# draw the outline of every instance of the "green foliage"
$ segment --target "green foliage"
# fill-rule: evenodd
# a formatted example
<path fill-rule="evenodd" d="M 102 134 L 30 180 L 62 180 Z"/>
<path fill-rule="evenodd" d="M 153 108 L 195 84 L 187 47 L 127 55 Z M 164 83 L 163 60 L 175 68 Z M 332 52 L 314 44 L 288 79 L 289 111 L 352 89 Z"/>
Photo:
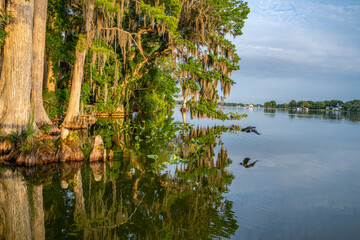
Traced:
<path fill-rule="evenodd" d="M 199 102 L 194 101 L 190 101 L 188 104 L 191 108 L 191 114 L 200 118 L 214 118 L 222 120 L 230 120 L 230 116 L 221 110 L 218 109 L 218 104 L 212 101 L 207 100 L 202 98 Z"/>
<path fill-rule="evenodd" d="M 158 155 L 150 154 L 152 155 L 147 155 L 148 158 L 156 160 L 157 158 L 158 160 Z"/>
<path fill-rule="evenodd" d="M 96 0 L 95 2 L 95 6 L 98 8 L 104 8 L 105 11 L 109 13 L 116 13 L 120 10 L 118 5 L 115 5 L 114 2 L 106 0 Z"/>
<path fill-rule="evenodd" d="M 196 3 L 186 6 L 187 11 L 181 16 L 177 33 L 179 35 L 175 41 L 179 50 L 180 54 L 178 62 L 177 74 L 182 87 L 184 100 L 192 99 L 190 105 L 192 109 L 197 111 L 196 115 L 203 116 L 207 115 L 214 118 L 227 119 L 226 114 L 221 111 L 216 105 L 220 97 L 217 91 L 219 81 L 220 82 L 223 97 L 226 98 L 230 93 L 231 87 L 236 83 L 230 77 L 232 72 L 240 69 L 238 65 L 240 59 L 236 52 L 235 45 L 226 38 L 227 34 L 234 36 L 238 36 L 242 34 L 241 30 L 249 12 L 248 4 L 241 1 L 232 0 L 218 1 L 209 0 L 211 1 L 205 1 L 198 5 Z M 195 25 L 193 22 L 195 18 Z"/>
<path fill-rule="evenodd" d="M 34 126 L 35 126 L 34 122 L 35 118 L 35 107 L 33 107 L 31 112 L 29 118 L 26 129 L 26 137 L 28 138 L 32 137 L 35 132 Z"/>
<path fill-rule="evenodd" d="M 91 93 L 91 87 L 89 83 L 85 83 L 82 85 L 81 94 L 81 100 L 84 104 L 88 104 L 90 103 Z"/>
<path fill-rule="evenodd" d="M 294 100 L 292 100 L 290 101 L 288 106 L 291 108 L 293 108 L 297 106 L 297 102 Z"/>
<path fill-rule="evenodd" d="M 83 52 L 86 48 L 86 44 L 87 46 L 86 42 L 87 36 L 83 34 L 79 34 L 77 35 L 78 39 L 76 47 L 76 49 L 80 51 L 81 52 Z"/>
<path fill-rule="evenodd" d="M 276 101 L 273 100 L 269 102 L 265 102 L 264 104 L 265 108 L 272 107 L 270 108 L 275 108 L 277 106 Z"/>
<path fill-rule="evenodd" d="M 176 31 L 177 25 L 179 19 L 173 16 L 169 16 L 165 10 L 165 6 L 153 6 L 150 4 L 145 4 L 144 2 L 140 2 L 140 8 L 143 13 L 148 14 L 153 18 L 160 24 L 164 25 L 172 32 Z M 171 12 L 171 14 L 176 15 L 180 12 L 181 8 L 180 1 L 167 1 L 167 3 L 170 3 L 169 8 Z"/>
<path fill-rule="evenodd" d="M 58 110 L 58 101 L 57 96 L 55 92 L 49 91 L 46 88 L 43 92 L 43 102 L 44 108 L 46 112 L 50 119 L 54 119 L 60 112 Z"/>
<path fill-rule="evenodd" d="M 30 143 L 31 142 L 26 141 L 24 142 L 20 145 L 19 151 L 20 150 L 22 152 L 30 152 L 33 147 Z"/>
<path fill-rule="evenodd" d="M 11 14 L 8 14 L 6 13 L 2 10 L 0 10 L 0 49 L 5 43 L 5 39 L 8 34 L 5 30 L 5 26 L 7 21 L 12 17 Z"/>
<path fill-rule="evenodd" d="M 46 125 L 42 127 L 40 131 L 41 133 L 50 135 L 51 131 L 51 126 Z"/>
<path fill-rule="evenodd" d="M 84 105 L 98 112 L 106 112 L 111 113 L 119 109 L 125 109 L 126 113 L 137 111 L 152 113 L 166 111 L 174 107 L 179 85 L 193 94 L 198 93 L 198 98 L 192 96 L 193 108 L 219 118 L 228 119 L 229 117 L 214 106 L 219 97 L 217 90 L 217 82 L 221 82 L 221 86 L 224 96 L 229 95 L 231 86 L 236 83 L 230 77 L 231 72 L 238 70 L 240 58 L 236 53 L 235 45 L 225 37 L 228 33 L 234 36 L 242 35 L 241 30 L 249 12 L 247 4 L 242 1 L 232 0 L 216 1 L 208 0 L 201 4 L 178 0 L 144 1 L 131 1 L 127 4 L 105 0 L 95 0 L 95 20 L 92 24 L 93 32 L 84 34 L 84 15 L 86 11 L 86 2 L 70 4 L 64 0 L 50 0 L 48 4 L 46 43 L 46 55 L 53 73 L 52 80 L 56 82 L 56 94 L 44 92 L 44 105 L 51 120 L 66 113 L 70 93 L 76 50 L 83 51 L 89 47 L 85 60 L 84 75 L 81 93 L 81 100 Z M 178 75 L 186 73 L 189 77 L 179 79 Z M 204 89 L 210 82 L 212 91 Z M 205 54 L 196 54 L 196 50 Z"/>
<path fill-rule="evenodd" d="M 11 132 L 10 135 L 8 135 L 9 140 L 13 143 L 20 141 L 22 141 L 26 138 L 25 137 L 20 135 L 15 132 Z"/>
<path fill-rule="evenodd" d="M 61 141 L 67 145 L 70 146 L 78 147 L 79 135 L 78 131 L 74 130 L 76 131 L 70 131 L 70 132 L 66 139 L 62 139 Z"/>
<path fill-rule="evenodd" d="M 233 30 L 233 34 L 236 36 L 242 35 L 242 27 L 243 29 L 245 23 L 245 19 L 247 19 L 247 15 L 251 12 L 248 6 L 248 3 L 241 0 L 230 0 L 224 1 L 210 0 L 209 2 L 214 5 L 217 9 L 218 10 L 214 13 L 219 15 L 219 19 L 218 21 L 221 26 L 227 26 L 228 28 Z"/>
<path fill-rule="evenodd" d="M 55 90 L 55 93 L 57 101 L 57 106 L 56 108 L 58 112 L 58 114 L 62 114 L 66 113 L 67 107 L 69 100 L 70 96 L 70 92 L 67 88 L 61 89 L 59 88 Z"/>
<path fill-rule="evenodd" d="M 138 86 L 135 90 L 134 97 L 130 100 L 133 104 L 133 109 L 141 110 L 145 112 L 151 113 L 161 111 L 166 111 L 173 108 L 175 103 L 174 96 L 179 91 L 176 85 L 176 82 L 172 79 L 170 71 L 165 69 L 161 69 L 156 67 L 150 69 L 148 74 L 138 81 Z"/>
<path fill-rule="evenodd" d="M 343 101 L 339 100 L 333 100 L 317 101 L 315 102 L 310 100 L 306 101 L 301 100 L 297 102 L 295 100 L 291 100 L 288 104 L 279 104 L 274 107 L 279 108 L 290 108 L 290 109 L 298 107 L 306 107 L 310 109 L 317 110 L 322 110 L 326 109 L 333 110 L 341 110 L 356 111 L 360 111 L 360 103 L 359 105 L 360 100 L 355 100 L 349 101 L 344 103 Z M 264 107 L 269 106 L 270 102 L 266 102 Z"/>
<path fill-rule="evenodd" d="M 102 119 L 98 119 L 95 124 L 92 128 L 92 134 L 96 136 L 96 135 L 100 135 L 101 136 L 104 143 L 105 148 L 111 150 L 109 149 L 113 149 L 114 146 L 112 138 L 113 135 L 115 130 L 114 122 L 113 124 L 110 120 Z"/>
<path fill-rule="evenodd" d="M 343 108 L 346 110 L 355 111 L 359 112 L 357 111 L 360 111 L 360 100 L 351 100 L 353 101 L 349 101 L 345 103 L 344 102 Z"/>
<path fill-rule="evenodd" d="M 33 149 L 53 149 L 54 151 L 55 147 L 54 142 L 50 140 L 45 140 L 45 141 L 37 139 L 33 139 L 31 140 L 27 139 L 27 140 L 21 143 L 19 150 L 22 152 L 29 152 Z"/>
<path fill-rule="evenodd" d="M 232 120 L 241 120 L 242 118 L 246 118 L 248 115 L 246 113 L 240 114 L 233 112 L 227 112 L 228 117 Z"/>

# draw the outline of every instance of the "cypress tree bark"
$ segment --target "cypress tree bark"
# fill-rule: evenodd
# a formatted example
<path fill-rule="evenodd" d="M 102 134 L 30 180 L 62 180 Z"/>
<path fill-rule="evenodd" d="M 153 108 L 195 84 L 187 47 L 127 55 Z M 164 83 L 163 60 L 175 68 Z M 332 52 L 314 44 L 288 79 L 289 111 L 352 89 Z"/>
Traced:
<path fill-rule="evenodd" d="M 4 54 L 3 56 L 3 51 L 0 47 L 0 75 L 1 77 L 2 68 L 3 60 Z M 5 0 L 0 0 L 0 10 L 3 14 L 5 11 Z M 0 93 L 1 91 L 1 84 L 0 86 Z"/>
<path fill-rule="evenodd" d="M 4 47 L 4 59 L 0 83 L 0 130 L 4 136 L 14 132 L 21 134 L 25 133 L 31 111 L 31 106 L 30 99 L 32 83 L 31 73 L 32 67 L 32 45 L 34 0 L 13 0 L 8 3 L 6 11 L 11 13 L 12 17 L 4 29 L 8 32 Z"/>
<path fill-rule="evenodd" d="M 73 77 L 72 82 L 69 103 L 66 115 L 63 123 L 62 126 L 66 128 L 73 128 L 75 122 L 77 117 L 79 116 L 80 106 L 81 85 L 82 85 L 83 74 L 85 61 L 85 57 L 87 52 L 87 50 L 80 51 L 79 49 L 76 49 L 76 57 L 75 61 Z"/>
<path fill-rule="evenodd" d="M 52 132 L 59 132 L 59 130 L 52 122 L 49 118 L 43 106 L 43 102 L 42 93 L 43 89 L 44 67 L 45 41 L 46 28 L 47 10 L 47 0 L 34 0 L 34 16 L 33 39 L 33 48 L 32 46 L 33 54 L 32 83 L 32 97 L 31 95 L 32 104 L 35 109 L 35 121 L 38 127 L 47 126 L 52 126 Z"/>

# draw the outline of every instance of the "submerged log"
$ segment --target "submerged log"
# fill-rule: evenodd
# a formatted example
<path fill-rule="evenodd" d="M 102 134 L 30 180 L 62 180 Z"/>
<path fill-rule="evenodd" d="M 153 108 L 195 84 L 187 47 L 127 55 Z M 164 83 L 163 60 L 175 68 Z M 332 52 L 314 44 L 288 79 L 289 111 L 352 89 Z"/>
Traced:
<path fill-rule="evenodd" d="M 89 162 L 102 161 L 106 161 L 106 149 L 105 149 L 103 141 L 100 135 L 97 135 L 95 138 L 95 140 L 94 145 L 89 157 Z"/>

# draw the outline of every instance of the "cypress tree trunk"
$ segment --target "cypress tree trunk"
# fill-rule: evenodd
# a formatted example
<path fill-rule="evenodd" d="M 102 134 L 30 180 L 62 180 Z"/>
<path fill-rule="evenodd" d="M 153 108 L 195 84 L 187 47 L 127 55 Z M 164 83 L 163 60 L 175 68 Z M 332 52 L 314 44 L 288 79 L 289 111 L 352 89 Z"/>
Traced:
<path fill-rule="evenodd" d="M 21 134 L 25 132 L 31 110 L 30 99 L 32 83 L 31 73 L 32 65 L 32 37 L 34 0 L 13 0 L 7 4 L 7 12 L 11 13 L 12 17 L 9 21 L 5 28 L 8 33 L 4 47 L 4 59 L 0 83 L 1 88 L 0 91 L 0 130 L 4 136 L 14 132 Z"/>
<path fill-rule="evenodd" d="M 53 69 L 52 61 L 50 55 L 47 60 L 47 66 L 46 87 L 48 90 L 49 91 L 55 92 L 56 84 L 56 80 Z"/>
<path fill-rule="evenodd" d="M 61 127 L 70 128 L 74 128 L 75 121 L 79 115 L 81 88 L 83 77 L 85 61 L 86 53 L 87 55 L 88 46 L 90 38 L 91 25 L 94 13 L 95 4 L 95 0 L 90 0 L 85 3 L 84 11 L 84 15 L 85 21 L 84 31 L 86 35 L 86 38 L 80 38 L 78 41 L 78 45 L 76 48 L 74 70 L 72 81 L 71 91 L 70 96 L 68 109 L 63 123 Z"/>
<path fill-rule="evenodd" d="M 44 67 L 45 41 L 46 28 L 47 10 L 47 0 L 34 0 L 34 16 L 33 39 L 33 44 L 32 48 L 33 52 L 33 58 L 32 81 L 32 104 L 35 109 L 35 121 L 38 127 L 47 126 L 53 126 L 52 132 L 59 132 L 59 130 L 52 122 L 49 118 L 43 106 L 43 102 L 42 93 L 43 89 Z"/>
<path fill-rule="evenodd" d="M 73 77 L 72 81 L 71 90 L 68 109 L 63 123 L 62 126 L 66 128 L 73 128 L 73 124 L 75 123 L 76 119 L 79 115 L 80 103 L 81 88 L 83 76 L 84 66 L 85 62 L 85 58 L 87 51 L 85 50 L 81 51 L 78 49 L 76 49 L 76 57 L 75 61 Z"/>
<path fill-rule="evenodd" d="M 4 58 L 3 51 L 0 47 L 0 76 L 1 76 L 3 61 L 3 56 Z M 0 0 L 0 12 L 1 10 L 3 14 L 5 11 L 5 0 Z M 1 91 L 1 82 L 0 84 L 0 93 Z"/>

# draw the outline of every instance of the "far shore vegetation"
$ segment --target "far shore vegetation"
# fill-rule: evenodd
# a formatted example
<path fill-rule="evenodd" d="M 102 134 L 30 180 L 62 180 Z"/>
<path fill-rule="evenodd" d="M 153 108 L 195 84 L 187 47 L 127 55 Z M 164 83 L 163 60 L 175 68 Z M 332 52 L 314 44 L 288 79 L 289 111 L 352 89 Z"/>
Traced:
<path fill-rule="evenodd" d="M 251 107 L 263 107 L 267 108 L 288 109 L 293 109 L 300 108 L 314 110 L 335 110 L 342 111 L 340 110 L 347 111 L 360 111 L 360 100 L 358 99 L 345 102 L 338 100 L 313 101 L 309 100 L 308 101 L 300 100 L 301 101 L 292 100 L 288 103 L 283 103 L 279 104 L 273 100 L 266 102 L 263 104 L 248 104 L 242 103 L 226 102 L 220 105 L 224 106 L 228 106 Z"/>

